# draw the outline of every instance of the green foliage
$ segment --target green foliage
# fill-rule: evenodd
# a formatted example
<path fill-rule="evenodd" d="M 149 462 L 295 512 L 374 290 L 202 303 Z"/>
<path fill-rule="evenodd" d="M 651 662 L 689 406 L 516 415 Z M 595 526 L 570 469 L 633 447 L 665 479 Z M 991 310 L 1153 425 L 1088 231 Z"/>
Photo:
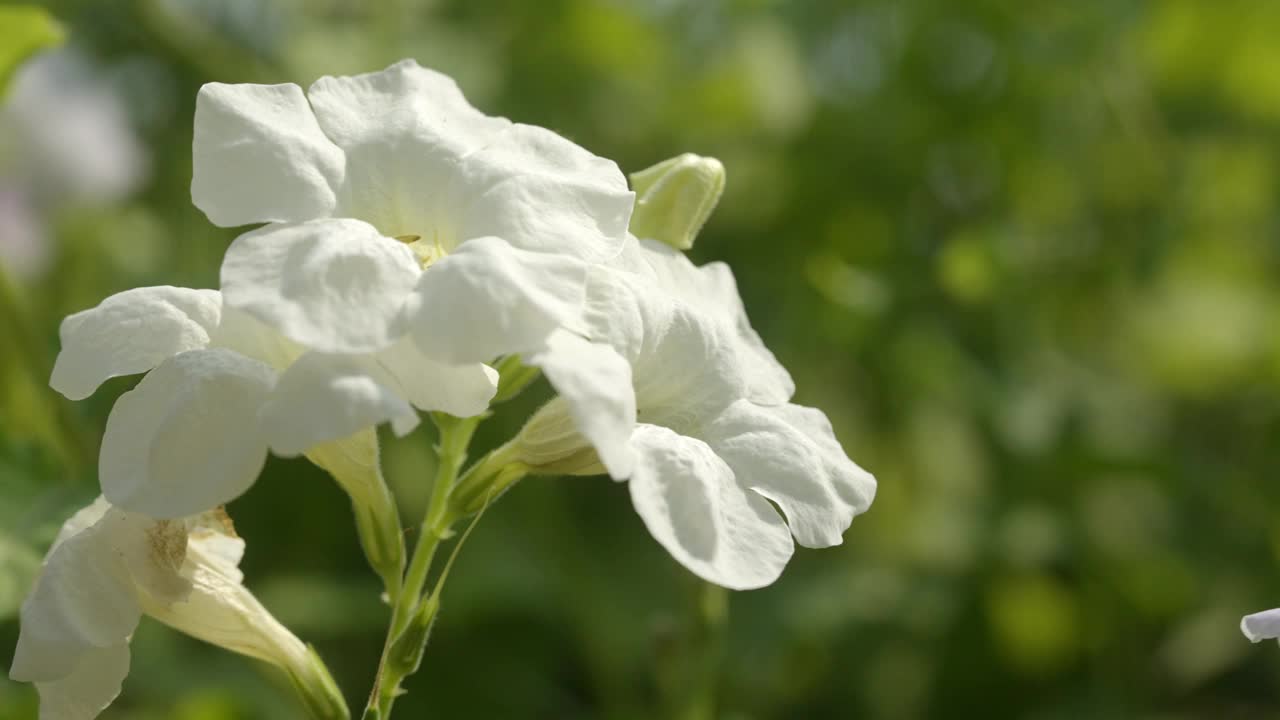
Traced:
<path fill-rule="evenodd" d="M 46 10 L 32 6 L 2 6 L 0 10 L 0 63 L 0 98 L 4 95 L 14 73 L 23 61 L 40 50 L 63 43 L 65 30 Z"/>

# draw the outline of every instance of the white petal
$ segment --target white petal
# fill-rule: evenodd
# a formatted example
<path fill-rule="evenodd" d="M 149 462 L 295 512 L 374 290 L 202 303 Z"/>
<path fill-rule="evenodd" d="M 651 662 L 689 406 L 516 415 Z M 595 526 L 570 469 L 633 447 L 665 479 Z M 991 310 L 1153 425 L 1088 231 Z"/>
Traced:
<path fill-rule="evenodd" d="M 616 163 L 591 153 L 551 131 L 539 127 L 519 124 L 507 128 L 484 148 L 464 158 L 461 167 L 467 205 L 459 230 L 461 239 L 490 235 L 502 237 L 518 248 L 571 255 L 592 262 L 603 261 L 616 254 L 622 246 L 635 199 Z"/>
<path fill-rule="evenodd" d="M 745 393 L 743 374 L 732 332 L 722 323 L 655 286 L 652 277 L 593 265 L 583 325 L 588 338 L 611 345 L 631 363 L 638 410 L 643 421 L 691 430 L 701 422 L 714 417 Z"/>
<path fill-rule="evenodd" d="M 415 257 L 404 244 L 382 236 L 372 226 L 356 220 L 339 219 L 293 224 L 270 225 L 238 237 L 226 252 L 221 273 L 222 292 L 227 306 L 246 311 L 289 338 L 314 350 L 333 353 L 372 352 L 389 346 L 400 334 L 400 310 L 422 274 Z"/>
<path fill-rule="evenodd" d="M 322 132 L 300 88 L 294 84 L 268 85 L 208 83 L 202 87 L 197 99 L 194 136 L 192 199 L 214 224 L 227 227 L 264 222 L 294 222 L 329 216 L 336 203 L 335 191 L 343 183 L 344 155 Z"/>
<path fill-rule="evenodd" d="M 733 470 L 740 485 L 759 493 L 778 505 L 786 515 L 796 540 L 806 547 L 826 547 L 840 544 L 854 516 L 866 510 L 874 498 L 876 487 L 874 478 L 851 461 L 836 441 L 827 417 L 816 409 L 794 405 L 765 407 L 744 400 L 736 403 L 706 427 L 701 436 Z"/>
<path fill-rule="evenodd" d="M 762 496 L 742 489 L 734 479 L 733 471 L 704 443 L 660 427 L 641 424 L 632 439 L 639 458 L 629 483 L 633 504 L 652 534 L 676 559 L 700 577 L 731 589 L 751 589 L 769 585 L 777 578 L 793 553 L 793 541 L 784 521 Z"/>
<path fill-rule="evenodd" d="M 192 585 L 190 596 L 180 603 L 156 603 L 143 599 L 148 615 L 188 635 L 229 650 L 272 663 L 292 671 L 306 661 L 306 646 L 274 618 L 242 583 L 242 575 L 236 565 L 243 551 L 243 541 L 231 534 L 229 527 L 221 529 L 211 523 L 192 528 L 189 551 L 184 570 Z"/>
<path fill-rule="evenodd" d="M 347 181 L 337 214 L 369 220 L 388 236 L 418 235 L 451 250 L 458 242 L 456 215 L 463 188 L 457 181 L 460 158 L 482 146 L 490 136 L 511 124 L 505 119 L 485 116 L 469 105 L 452 79 L 406 60 L 379 72 L 347 77 L 323 77 L 307 91 L 322 129 L 347 153 Z"/>
<path fill-rule="evenodd" d="M 415 407 L 425 411 L 440 411 L 459 417 L 471 417 L 485 411 L 497 390 L 499 375 L 494 369 L 481 363 L 454 365 L 442 363 L 423 354 L 412 340 L 405 338 L 389 348 L 376 354 L 375 359 L 394 380 L 401 395 Z"/>
<path fill-rule="evenodd" d="M 122 643 L 131 635 L 142 613 L 137 598 L 148 595 L 173 601 L 185 597 L 191 587 L 178 573 L 185 554 L 185 528 L 179 523 L 159 522 L 109 506 L 100 499 L 66 521 L 21 612 L 21 632 L 11 672 L 15 680 L 44 682 L 60 680 L 73 672 L 85 652 Z"/>
<path fill-rule="evenodd" d="M 725 263 L 715 262 L 699 267 L 703 287 L 722 315 L 735 330 L 740 364 L 746 376 L 748 399 L 760 404 L 780 404 L 788 402 L 795 393 L 795 384 L 790 374 L 766 346 L 749 321 L 730 268 Z"/>
<path fill-rule="evenodd" d="M 635 396 L 632 388 L 630 364 L 609 346 L 590 342 L 569 332 L 558 330 L 550 336 L 546 348 L 527 357 L 528 363 L 540 368 L 564 401 L 578 429 L 594 446 L 601 461 L 614 479 L 625 479 L 632 473 L 635 460 L 630 441 L 636 422 Z"/>
<path fill-rule="evenodd" d="M 55 363 L 50 382 L 53 388 L 73 400 L 82 399 L 92 394 L 102 382 L 112 377 L 145 372 L 169 357 L 183 351 L 204 347 L 209 343 L 211 331 L 219 324 L 221 301 L 218 291 L 161 286 L 137 288 L 110 296 L 94 308 L 71 315 L 63 321 L 60 330 L 62 348 Z"/>
<path fill-rule="evenodd" d="M 188 550 L 184 571 L 194 564 L 204 564 L 217 567 L 220 574 L 237 583 L 242 582 L 243 576 L 239 569 L 239 565 L 244 556 L 245 544 L 243 539 L 236 535 L 232 521 L 223 508 L 218 508 L 186 519 L 189 527 Z"/>
<path fill-rule="evenodd" d="M 162 519 L 195 514 L 226 503 L 243 493 L 255 480 L 265 461 L 267 447 L 258 424 L 258 412 L 275 381 L 275 372 L 267 365 L 222 348 L 185 352 L 159 365 L 132 390 L 120 396 L 108 419 L 100 456 L 100 478 L 104 494 L 114 505 Z"/>
<path fill-rule="evenodd" d="M 449 147 L 465 152 L 478 147 L 495 133 L 510 125 L 506 119 L 485 115 L 470 105 L 453 79 L 446 75 L 420 66 L 414 60 L 408 59 L 396 63 L 383 70 L 351 76 L 322 77 L 310 86 L 307 94 L 319 123 L 329 138 L 345 149 L 356 149 L 392 138 L 427 133 Z"/>
<path fill-rule="evenodd" d="M 1241 631 L 1250 641 L 1256 643 L 1263 640 L 1280 638 L 1280 609 L 1272 609 L 1248 615 L 1242 618 L 1241 625 Z"/>
<path fill-rule="evenodd" d="M 795 393 L 794 382 L 787 370 L 780 364 L 750 324 L 732 272 L 726 264 L 717 262 L 698 267 L 693 265 L 684 253 L 663 243 L 652 240 L 640 240 L 636 255 L 644 264 L 643 275 L 653 278 L 656 285 L 700 313 L 706 314 L 727 327 L 733 338 L 739 369 L 743 374 L 748 398 L 759 404 L 779 404 L 787 402 Z"/>
<path fill-rule="evenodd" d="M 74 668 L 70 674 L 57 680 L 35 683 L 40 699 L 40 720 L 92 720 L 119 695 L 123 681 L 130 669 L 130 650 L 126 641 L 105 647 L 89 649 L 80 656 Z"/>
<path fill-rule="evenodd" d="M 262 425 L 268 443 L 276 453 L 285 456 L 298 455 L 321 443 L 339 439 L 384 422 L 391 422 L 398 435 L 406 434 L 419 424 L 417 414 L 407 401 L 395 392 L 391 380 L 381 368 L 369 358 L 308 353 L 283 372 L 261 412 Z"/>
<path fill-rule="evenodd" d="M 490 361 L 500 355 L 539 349 L 553 330 L 582 315 L 586 267 L 582 262 L 565 256 L 520 250 L 497 238 L 480 238 L 463 243 L 455 252 L 427 269 L 418 285 L 415 301 L 407 311 L 411 316 L 413 339 L 424 353 L 444 362 L 455 364 Z"/>

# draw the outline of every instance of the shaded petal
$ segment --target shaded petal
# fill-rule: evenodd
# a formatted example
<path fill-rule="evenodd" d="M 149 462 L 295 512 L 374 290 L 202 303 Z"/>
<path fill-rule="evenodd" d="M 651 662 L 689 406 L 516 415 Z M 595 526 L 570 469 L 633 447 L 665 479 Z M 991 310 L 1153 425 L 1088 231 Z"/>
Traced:
<path fill-rule="evenodd" d="M 486 116 L 470 106 L 452 78 L 405 60 L 378 72 L 346 77 L 322 77 L 307 91 L 318 120 L 325 133 L 347 153 L 347 184 L 340 198 L 339 215 L 368 219 L 390 236 L 414 234 L 440 243 L 448 251 L 458 241 L 456 222 L 452 222 L 463 188 L 456 180 L 461 157 L 483 145 L 494 134 L 511 124 L 505 119 Z"/>
<path fill-rule="evenodd" d="M 666 428 L 641 424 L 632 439 L 639 458 L 629 483 L 633 504 L 654 537 L 683 565 L 704 579 L 731 589 L 751 589 L 769 585 L 779 576 L 793 552 L 792 538 L 785 522 L 763 497 L 740 488 L 730 468 L 702 441 L 677 434 Z"/>
<path fill-rule="evenodd" d="M 277 331 L 246 312 L 230 307 L 224 307 L 220 323 L 211 335 L 210 342 L 211 347 L 227 348 L 245 356 L 262 362 L 278 370 L 284 370 L 306 352 L 306 348 L 286 338 Z"/>
<path fill-rule="evenodd" d="M 519 250 L 499 238 L 481 238 L 465 242 L 457 251 L 427 269 L 419 282 L 414 302 L 408 308 L 412 324 L 412 337 L 422 352 L 445 363 L 458 364 L 489 361 L 497 356 L 539 349 L 553 330 L 581 315 L 585 289 L 586 266 L 578 260 L 564 256 Z"/>
<path fill-rule="evenodd" d="M 615 479 L 625 479 L 632 473 L 635 460 L 630 441 L 636 422 L 635 396 L 631 385 L 631 369 L 627 361 L 609 346 L 591 342 L 569 332 L 558 330 L 549 337 L 546 348 L 527 357 L 527 362 L 540 368 L 564 401 L 578 429 L 593 445 L 603 465 Z"/>
<path fill-rule="evenodd" d="M 516 123 L 495 137 L 482 149 L 464 158 L 460 169 L 468 200 L 458 233 L 461 240 L 490 235 L 504 238 L 517 248 L 566 254 L 592 262 L 604 261 L 619 252 L 625 237 L 635 198 L 615 162 L 597 156 L 548 129 Z"/>
<path fill-rule="evenodd" d="M 484 412 L 497 391 L 499 375 L 493 368 L 481 363 L 453 365 L 440 362 L 423 354 L 411 339 L 404 338 L 391 347 L 376 354 L 375 359 L 394 381 L 402 396 L 414 406 L 424 411 L 440 411 L 459 417 L 470 417 Z"/>
<path fill-rule="evenodd" d="M 128 565 L 114 550 L 112 539 L 112 515 L 120 516 L 120 511 L 112 509 L 90 527 L 65 539 L 49 555 L 31 593 L 24 602 L 21 611 L 21 628 L 10 676 L 14 680 L 28 682 L 54 681 L 71 675 L 84 653 L 96 647 L 109 647 L 126 641 L 136 627 L 142 612 L 135 595 Z"/>
<path fill-rule="evenodd" d="M 138 599 L 145 595 L 172 601 L 184 598 L 191 588 L 178 572 L 185 553 L 185 529 L 182 524 L 156 520 L 116 509 L 100 498 L 65 522 L 21 611 L 21 631 L 11 671 L 14 680 L 43 682 L 56 681 L 73 673 L 85 652 L 124 643 L 134 630 L 142 612 Z"/>
<path fill-rule="evenodd" d="M 652 278 L 597 265 L 592 267 L 583 324 L 588 338 L 611 345 L 631 363 L 637 405 L 641 420 L 691 431 L 701 422 L 713 418 L 745 393 L 734 340 L 725 325 L 655 287 Z"/>
<path fill-rule="evenodd" d="M 1272 609 L 1248 615 L 1242 618 L 1241 625 L 1241 631 L 1250 641 L 1256 643 L 1263 640 L 1280 638 L 1280 609 Z"/>
<path fill-rule="evenodd" d="M 97 307 L 70 315 L 63 320 L 59 332 L 62 345 L 49 384 L 70 399 L 77 400 L 89 397 L 107 378 L 145 372 L 171 356 L 184 351 L 205 347 L 210 341 L 210 334 L 220 321 L 221 300 L 218 291 L 159 286 L 132 289 L 107 297 Z"/>
<path fill-rule="evenodd" d="M 720 262 L 713 262 L 698 268 L 703 281 L 702 286 L 722 316 L 735 331 L 740 366 L 744 372 L 748 399 L 759 404 L 769 405 L 787 403 L 795 394 L 795 384 L 790 374 L 765 345 L 762 339 L 750 324 L 733 275 L 728 265 Z"/>
<path fill-rule="evenodd" d="M 130 669 L 130 651 L 127 641 L 100 648 L 91 648 L 79 656 L 74 668 L 69 675 L 53 681 L 35 683 L 40 697 L 40 720 L 93 720 L 120 694 L 123 681 Z"/>
<path fill-rule="evenodd" d="M 837 442 L 826 415 L 816 409 L 794 405 L 765 407 L 744 400 L 736 403 L 706 427 L 701 436 L 733 470 L 739 484 L 762 495 L 777 504 L 785 514 L 796 540 L 806 547 L 826 547 L 840 544 L 854 516 L 868 510 L 876 491 L 875 479 L 849 459 Z"/>
<path fill-rule="evenodd" d="M 225 227 L 265 222 L 294 222 L 329 216 L 336 204 L 336 189 L 342 185 L 345 163 L 342 151 L 329 140 L 321 130 L 299 86 L 291 84 L 269 85 L 208 83 L 202 87 L 197 98 L 193 148 L 192 200 L 214 224 Z"/>
<path fill-rule="evenodd" d="M 759 404 L 784 404 L 794 395 L 795 385 L 789 373 L 779 362 L 750 324 L 732 272 L 726 264 L 717 261 L 700 267 L 693 265 L 683 252 L 655 240 L 640 240 L 637 252 L 623 254 L 631 265 L 642 264 L 637 269 L 642 276 L 653 278 L 655 284 L 697 312 L 710 316 L 727 327 L 733 340 L 739 370 L 742 374 L 748 399 Z"/>
<path fill-rule="evenodd" d="M 258 411 L 275 382 L 276 372 L 264 364 L 225 349 L 195 350 L 175 356 L 152 371 L 133 389 L 120 397 L 108 418 L 100 455 L 100 478 L 104 494 L 115 505 L 161 519 L 195 514 L 229 502 L 252 486 L 265 461 L 267 447 L 258 424 Z"/>
<path fill-rule="evenodd" d="M 225 649 L 272 663 L 291 672 L 306 661 L 306 646 L 270 614 L 242 583 L 242 574 L 235 565 L 243 551 L 243 541 L 209 526 L 193 529 L 188 559 L 183 572 L 191 579 L 192 589 L 186 601 L 174 603 L 155 603 L 144 600 L 147 614 L 185 634 Z"/>
<path fill-rule="evenodd" d="M 298 455 L 321 443 L 340 439 L 385 422 L 390 422 L 398 435 L 408 434 L 420 422 L 413 408 L 393 390 L 393 381 L 371 358 L 331 355 L 313 352 L 304 355 L 281 375 L 272 393 L 263 406 L 260 416 L 268 444 L 278 454 L 285 456 Z"/>
<path fill-rule="evenodd" d="M 237 237 L 228 250 L 221 269 L 222 290 L 226 305 L 249 313 L 287 337 L 314 350 L 333 353 L 372 352 L 389 346 L 401 333 L 398 314 L 421 274 L 417 261 L 406 245 L 381 235 L 372 226 L 358 220 L 338 219 L 302 223 L 270 225 Z"/>

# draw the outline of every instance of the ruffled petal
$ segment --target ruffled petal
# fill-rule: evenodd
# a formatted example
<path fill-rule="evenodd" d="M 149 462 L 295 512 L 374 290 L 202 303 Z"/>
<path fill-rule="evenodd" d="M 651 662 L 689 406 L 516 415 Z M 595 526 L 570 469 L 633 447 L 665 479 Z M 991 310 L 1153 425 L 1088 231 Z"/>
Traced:
<path fill-rule="evenodd" d="M 629 483 L 633 504 L 651 533 L 680 563 L 704 579 L 731 589 L 751 589 L 769 585 L 779 576 L 793 552 L 793 540 L 785 522 L 763 497 L 745 490 L 735 481 L 733 471 L 702 441 L 675 433 L 670 429 L 644 424 L 638 426 L 632 442 L 639 458 Z"/>
<path fill-rule="evenodd" d="M 57 680 L 35 683 L 40 697 L 40 720 L 93 720 L 119 695 L 123 682 L 130 669 L 130 651 L 127 641 L 105 647 L 89 649 L 79 656 L 75 666 L 70 674 Z"/>
<path fill-rule="evenodd" d="M 455 365 L 443 363 L 423 354 L 412 340 L 405 338 L 388 349 L 375 354 L 375 359 L 394 381 L 402 396 L 418 409 L 426 411 L 440 411 L 459 417 L 470 417 L 484 412 L 497 391 L 499 375 L 493 368 L 481 363 Z"/>
<path fill-rule="evenodd" d="M 495 137 L 482 149 L 466 157 L 461 164 L 461 184 L 465 187 L 466 207 L 458 228 L 461 239 L 485 236 L 502 237 L 520 249 L 566 254 L 591 262 L 601 262 L 616 254 L 623 244 L 635 199 L 617 165 L 586 150 L 551 131 L 535 126 L 514 124 Z"/>
<path fill-rule="evenodd" d="M 740 485 L 762 495 L 777 504 L 785 514 L 797 542 L 808 547 L 827 547 L 839 544 L 853 517 L 869 508 L 876 491 L 876 480 L 850 460 L 839 445 L 825 415 L 816 409 L 794 405 L 765 407 L 743 400 L 734 404 L 705 428 L 701 436 L 732 469 Z"/>
<path fill-rule="evenodd" d="M 795 394 L 795 384 L 788 371 L 779 362 L 750 324 L 732 272 L 725 263 L 715 262 L 699 267 L 694 265 L 683 252 L 655 240 L 641 240 L 628 252 L 620 254 L 631 270 L 652 280 L 654 284 L 695 311 L 706 315 L 726 327 L 734 345 L 738 370 L 742 375 L 747 398 L 758 404 L 774 405 L 785 403 Z"/>
<path fill-rule="evenodd" d="M 183 524 L 155 520 L 114 508 L 100 498 L 67 521 L 46 558 L 42 571 L 22 607 L 20 636 L 10 674 L 15 681 L 58 682 L 83 670 L 83 658 L 96 650 L 125 643 L 136 627 L 142 611 L 138 600 L 145 595 L 171 602 L 185 598 L 191 587 L 178 573 L 186 550 L 186 533 Z M 84 682 L 83 676 L 72 684 Z"/>
<path fill-rule="evenodd" d="M 347 77 L 325 77 L 316 81 L 307 92 L 323 131 L 346 152 L 348 182 L 340 198 L 339 215 L 366 219 L 390 236 L 417 235 L 451 250 L 458 242 L 455 214 L 464 188 L 456 181 L 460 159 L 484 144 L 490 137 L 511 124 L 503 118 L 488 117 L 471 107 L 451 78 L 406 59 L 382 71 Z"/>
<path fill-rule="evenodd" d="M 713 262 L 698 268 L 704 290 L 727 323 L 733 328 L 739 356 L 739 363 L 744 373 L 748 399 L 759 404 L 772 405 L 787 403 L 795 394 L 795 383 L 789 372 L 766 346 L 759 335 L 750 324 L 733 275 L 728 265 L 720 262 Z"/>
<path fill-rule="evenodd" d="M 631 368 L 627 361 L 609 346 L 590 342 L 569 332 L 558 330 L 550 336 L 546 348 L 527 357 L 528 363 L 541 369 L 563 400 L 578 429 L 591 443 L 609 474 L 616 479 L 625 479 L 631 475 L 635 460 L 630 441 L 636 423 L 636 404 L 631 382 Z"/>
<path fill-rule="evenodd" d="M 582 262 L 566 256 L 520 250 L 497 238 L 481 238 L 465 242 L 457 251 L 427 269 L 419 282 L 413 302 L 406 309 L 412 324 L 412 337 L 422 352 L 448 364 L 486 362 L 501 355 L 540 349 L 553 330 L 580 317 L 584 300 L 586 267 Z"/>
<path fill-rule="evenodd" d="M 169 357 L 183 351 L 205 347 L 210 341 L 210 334 L 220 321 L 221 299 L 217 291 L 161 286 L 131 289 L 108 297 L 96 307 L 68 316 L 60 326 L 61 348 L 49 382 L 52 387 L 72 400 L 79 400 L 89 396 L 106 380 L 113 377 L 145 372 Z"/>
<path fill-rule="evenodd" d="M 395 392 L 392 379 L 371 358 L 307 353 L 282 373 L 273 391 L 262 408 L 260 418 L 267 441 L 273 451 L 282 456 L 296 456 L 321 443 L 344 438 L 366 428 L 389 422 L 398 435 L 408 434 L 419 422 L 417 414 L 407 401 Z"/>
<path fill-rule="evenodd" d="M 110 529 L 104 518 L 89 528 L 67 539 L 50 553 L 31 593 L 24 602 L 21 611 L 21 629 L 10 673 L 12 679 L 24 682 L 47 682 L 59 680 L 73 673 L 81 657 L 91 649 L 123 643 L 134 632 L 142 612 L 134 592 L 128 566 L 114 551 L 110 538 Z"/>
<path fill-rule="evenodd" d="M 175 356 L 152 371 L 133 389 L 120 397 L 108 418 L 100 455 L 100 478 L 104 494 L 114 505 L 158 518 L 171 518 L 195 514 L 229 502 L 251 486 L 265 462 L 267 447 L 258 424 L 259 409 L 274 385 L 276 374 L 269 366 L 226 349 L 195 350 Z"/>
<path fill-rule="evenodd" d="M 192 585 L 189 597 L 178 603 L 151 602 L 144 597 L 145 609 L 148 615 L 186 634 L 228 650 L 273 663 L 292 673 L 306 661 L 306 648 L 300 640 L 278 622 L 242 583 L 243 577 L 238 565 L 244 551 L 244 541 L 235 535 L 229 518 L 223 513 L 217 511 L 192 518 L 186 560 L 182 571 Z"/>
<path fill-rule="evenodd" d="M 214 224 L 225 227 L 265 222 L 296 222 L 329 216 L 336 205 L 338 188 L 342 187 L 345 161 L 342 151 L 324 135 L 299 86 L 291 84 L 269 85 L 208 83 L 201 88 L 197 100 L 194 129 L 192 199 Z"/>
<path fill-rule="evenodd" d="M 221 270 L 222 293 L 228 307 L 246 311 L 292 340 L 314 350 L 332 353 L 359 353 L 376 351 L 389 346 L 402 334 L 400 311 L 422 273 L 412 252 L 404 244 L 380 235 L 371 225 L 356 220 L 340 219 L 291 224 L 275 224 L 239 236 L 228 249 Z"/>

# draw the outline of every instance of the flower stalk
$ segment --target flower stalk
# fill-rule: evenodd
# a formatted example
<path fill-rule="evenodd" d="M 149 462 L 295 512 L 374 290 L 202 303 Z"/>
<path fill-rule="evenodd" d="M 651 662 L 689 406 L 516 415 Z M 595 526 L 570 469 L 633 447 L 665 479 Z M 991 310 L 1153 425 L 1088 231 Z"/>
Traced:
<path fill-rule="evenodd" d="M 450 498 L 467 457 L 467 451 L 475 431 L 488 413 L 464 419 L 434 412 L 432 417 L 439 431 L 439 440 L 436 448 L 438 463 L 432 494 L 409 565 L 397 594 L 391 595 L 392 617 L 373 688 L 363 716 L 365 720 L 384 720 L 390 717 L 395 698 L 402 694 L 401 681 L 418 670 L 439 606 L 439 596 L 445 577 L 443 573 L 429 596 L 423 596 L 427 578 L 440 543 L 452 536 L 451 526 L 457 516 L 450 508 Z"/>

